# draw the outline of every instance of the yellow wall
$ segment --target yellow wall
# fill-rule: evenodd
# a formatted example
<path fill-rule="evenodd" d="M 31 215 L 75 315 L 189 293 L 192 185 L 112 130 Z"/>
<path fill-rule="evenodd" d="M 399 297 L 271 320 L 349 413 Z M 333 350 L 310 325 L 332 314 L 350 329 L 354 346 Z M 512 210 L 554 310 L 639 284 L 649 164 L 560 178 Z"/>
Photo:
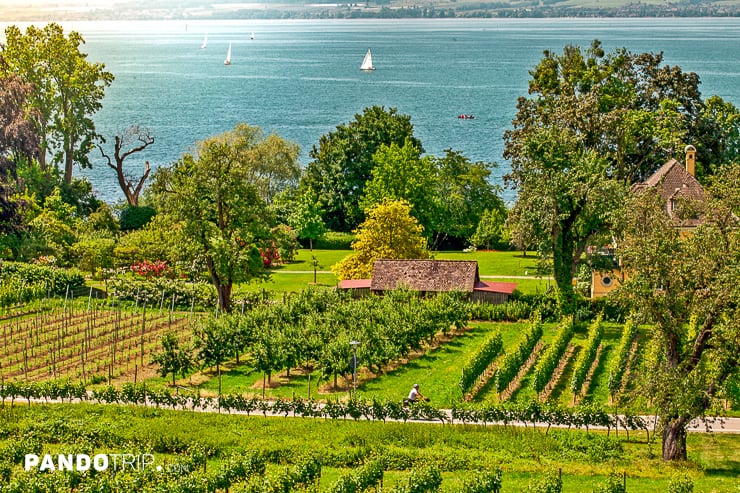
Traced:
<path fill-rule="evenodd" d="M 604 296 L 613 290 L 625 280 L 625 274 L 619 269 L 613 269 L 615 270 L 599 272 L 597 271 L 592 271 L 591 299 L 598 298 Z"/>

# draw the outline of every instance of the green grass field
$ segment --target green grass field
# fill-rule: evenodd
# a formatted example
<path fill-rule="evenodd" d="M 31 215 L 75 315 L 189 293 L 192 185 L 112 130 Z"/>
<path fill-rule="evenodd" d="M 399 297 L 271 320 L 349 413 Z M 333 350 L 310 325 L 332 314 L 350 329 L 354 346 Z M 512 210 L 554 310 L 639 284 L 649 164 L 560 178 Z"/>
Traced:
<path fill-rule="evenodd" d="M 267 290 L 274 295 L 285 292 L 296 292 L 314 283 L 314 257 L 317 261 L 316 270 L 316 281 L 319 286 L 332 287 L 339 281 L 330 271 L 331 267 L 346 256 L 351 254 L 352 250 L 312 250 L 300 249 L 293 261 L 273 268 L 269 279 L 265 281 L 255 281 L 237 286 L 235 292 Z M 477 260 L 479 267 L 479 275 L 485 280 L 493 280 L 503 282 L 515 282 L 519 291 L 526 294 L 543 292 L 554 282 L 548 279 L 548 275 L 538 272 L 538 260 L 535 254 L 530 251 L 525 258 L 521 252 L 497 251 L 466 252 L 433 252 L 433 258 L 440 260 Z"/>
<path fill-rule="evenodd" d="M 646 443 L 644 434 L 632 434 L 629 443 L 623 433 L 619 438 L 596 432 L 533 429 L 466 425 L 429 425 L 298 418 L 277 418 L 169 411 L 160 409 L 83 404 L 79 405 L 45 405 L 5 407 L 0 414 L 0 448 L 8 447 L 20 438 L 41 440 L 44 453 L 69 453 L 83 450 L 89 453 L 116 453 L 123 450 L 153 453 L 156 463 L 176 463 L 181 452 L 196 444 L 214 452 L 206 468 L 214 471 L 231 452 L 260 450 L 269 456 L 268 474 L 311 454 L 321 456 L 324 464 L 318 491 L 327 492 L 337 479 L 365 457 L 384 457 L 388 464 L 383 486 L 388 490 L 407 477 L 410 468 L 429 462 L 444 471 L 441 492 L 448 493 L 460 491 L 461 482 L 476 471 L 496 466 L 502 468 L 503 492 L 518 492 L 526 488 L 531 479 L 546 472 L 562 470 L 564 493 L 591 492 L 609 473 L 626 474 L 628 493 L 667 492 L 671 477 L 685 473 L 694 480 L 694 493 L 734 493 L 740 471 L 737 452 L 740 448 L 740 435 L 709 435 L 690 433 L 688 439 L 689 463 L 673 465 L 660 461 L 660 443 Z M 78 437 L 83 430 L 88 439 L 82 445 Z M 51 443 L 48 430 L 52 428 L 58 430 Z M 20 474 L 20 464 L 12 473 Z"/>

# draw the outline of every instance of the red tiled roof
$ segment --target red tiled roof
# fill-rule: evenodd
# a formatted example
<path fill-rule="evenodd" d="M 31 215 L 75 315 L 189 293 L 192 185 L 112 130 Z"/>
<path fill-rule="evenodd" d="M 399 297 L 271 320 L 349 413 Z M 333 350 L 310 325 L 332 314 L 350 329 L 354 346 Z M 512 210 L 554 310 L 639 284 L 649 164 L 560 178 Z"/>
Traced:
<path fill-rule="evenodd" d="M 348 280 L 341 280 L 338 284 L 339 289 L 353 289 L 370 288 L 371 284 L 371 279 L 357 279 L 353 280 L 352 279 Z"/>
<path fill-rule="evenodd" d="M 474 288 L 475 291 L 481 291 L 501 293 L 509 294 L 510 296 L 517 287 L 517 283 L 501 282 L 495 282 L 477 281 Z"/>

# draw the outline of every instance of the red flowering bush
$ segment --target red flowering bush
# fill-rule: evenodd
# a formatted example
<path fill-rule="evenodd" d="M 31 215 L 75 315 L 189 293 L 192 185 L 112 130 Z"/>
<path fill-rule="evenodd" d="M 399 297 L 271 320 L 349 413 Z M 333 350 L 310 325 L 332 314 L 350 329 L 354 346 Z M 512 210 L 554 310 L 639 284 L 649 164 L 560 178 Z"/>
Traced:
<path fill-rule="evenodd" d="M 159 260 L 152 262 L 145 260 L 143 261 L 137 262 L 131 265 L 131 271 L 138 275 L 148 279 L 152 278 L 165 277 L 171 273 L 166 261 Z"/>
<path fill-rule="evenodd" d="M 264 248 L 260 249 L 260 254 L 263 260 L 264 267 L 269 268 L 281 264 L 281 258 L 279 250 L 277 246 L 273 241 L 270 245 Z"/>

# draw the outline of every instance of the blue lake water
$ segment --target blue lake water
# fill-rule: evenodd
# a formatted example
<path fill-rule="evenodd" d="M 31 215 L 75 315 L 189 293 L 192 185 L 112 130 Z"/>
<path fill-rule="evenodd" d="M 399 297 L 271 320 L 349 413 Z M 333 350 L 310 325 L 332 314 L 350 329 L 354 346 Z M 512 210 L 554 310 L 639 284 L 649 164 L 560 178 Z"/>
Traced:
<path fill-rule="evenodd" d="M 527 94 L 528 71 L 540 60 L 544 49 L 559 51 L 568 43 L 587 47 L 594 38 L 601 39 L 607 52 L 622 46 L 634 52 L 664 52 L 665 62 L 699 74 L 703 98 L 717 94 L 740 107 L 740 19 L 708 18 L 653 19 L 439 20 L 245 21 L 81 22 L 64 25 L 83 34 L 90 60 L 104 63 L 116 78 L 107 91 L 103 109 L 94 116 L 98 131 L 108 137 L 134 123 L 151 128 L 157 143 L 126 161 L 136 171 L 146 159 L 155 167 L 173 162 L 200 140 L 233 128 L 237 122 L 245 122 L 299 143 L 303 165 L 309 163 L 308 153 L 320 136 L 351 120 L 367 106 L 397 107 L 401 113 L 408 114 L 428 154 L 441 155 L 449 147 L 460 151 L 471 159 L 499 162 L 496 180 L 508 169 L 502 158 L 502 136 L 515 114 L 517 97 Z M 112 172 L 98 158 L 93 170 L 85 171 L 101 198 L 112 202 L 123 199 Z M 358 70 L 367 49 L 371 47 L 376 70 L 370 73 Z M 229 42 L 232 46 L 232 65 L 223 65 Z M 458 120 L 459 113 L 474 114 L 474 120 Z M 200 47 L 207 32 L 208 48 Z"/>

